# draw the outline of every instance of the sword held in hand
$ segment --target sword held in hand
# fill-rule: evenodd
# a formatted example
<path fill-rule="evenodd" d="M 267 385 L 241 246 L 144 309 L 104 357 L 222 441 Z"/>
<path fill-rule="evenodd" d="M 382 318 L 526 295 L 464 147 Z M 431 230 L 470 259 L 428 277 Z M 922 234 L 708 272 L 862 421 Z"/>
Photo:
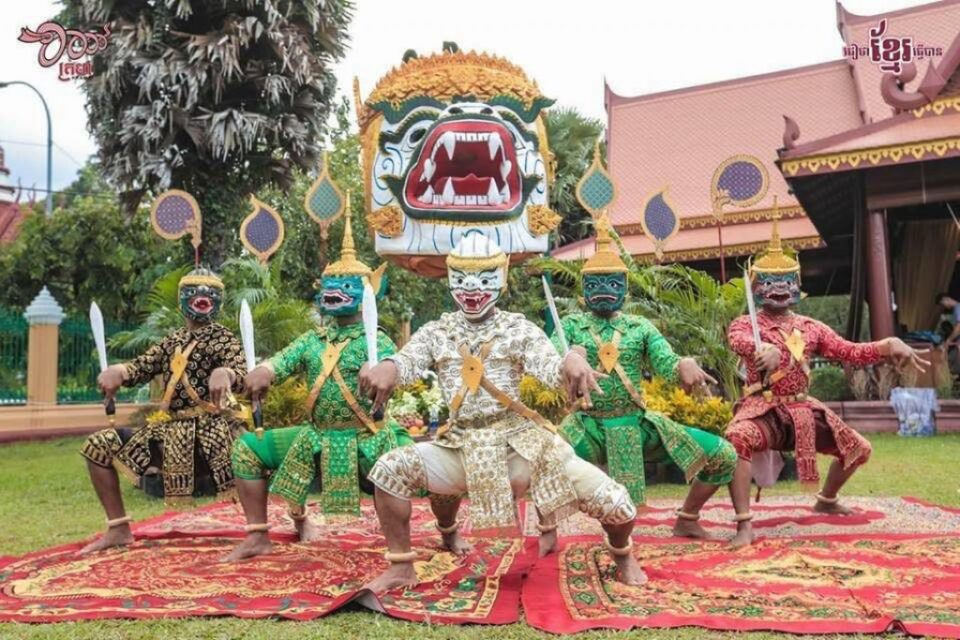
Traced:
<path fill-rule="evenodd" d="M 361 308 L 362 322 L 364 331 L 367 354 L 367 364 L 371 369 L 378 364 L 378 350 L 377 346 L 378 326 L 378 312 L 375 293 L 372 286 L 369 282 L 365 282 L 364 287 Z M 383 419 L 383 410 L 381 408 L 372 415 L 373 421 L 378 422 Z"/>
<path fill-rule="evenodd" d="M 246 299 L 242 299 L 239 318 L 241 338 L 248 373 L 256 367 L 254 333 L 254 328 L 251 310 Z M 252 398 L 253 409 L 252 414 L 256 437 L 261 440 L 264 433 L 262 408 L 260 398 Z"/>
<path fill-rule="evenodd" d="M 90 308 L 89 317 L 93 336 L 98 356 L 101 374 L 108 368 L 108 364 L 105 339 L 104 323 L 102 313 L 96 302 L 92 302 Z M 108 417 L 108 421 L 111 428 L 115 427 L 115 421 L 116 407 L 114 397 L 109 397 L 105 403 L 105 412 Z"/>
<path fill-rule="evenodd" d="M 561 348 L 561 356 L 566 356 L 569 351 L 569 346 L 562 326 L 553 295 L 545 275 L 541 275 L 541 280 L 548 307 Z"/>

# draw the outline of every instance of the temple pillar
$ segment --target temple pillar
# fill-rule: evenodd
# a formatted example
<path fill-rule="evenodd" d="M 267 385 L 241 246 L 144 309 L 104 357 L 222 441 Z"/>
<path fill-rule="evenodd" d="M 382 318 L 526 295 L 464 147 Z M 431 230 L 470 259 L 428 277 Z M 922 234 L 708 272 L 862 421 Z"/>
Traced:
<path fill-rule="evenodd" d="M 869 310 L 871 340 L 877 340 L 896 335 L 894 320 L 892 289 L 891 260 L 889 250 L 888 230 L 885 210 L 871 210 L 866 213 L 864 256 L 866 271 L 867 299 Z"/>
<path fill-rule="evenodd" d="M 63 310 L 45 286 L 27 308 L 24 315 L 29 325 L 27 367 L 27 405 L 48 404 L 57 404 L 59 326 L 64 318 Z"/>

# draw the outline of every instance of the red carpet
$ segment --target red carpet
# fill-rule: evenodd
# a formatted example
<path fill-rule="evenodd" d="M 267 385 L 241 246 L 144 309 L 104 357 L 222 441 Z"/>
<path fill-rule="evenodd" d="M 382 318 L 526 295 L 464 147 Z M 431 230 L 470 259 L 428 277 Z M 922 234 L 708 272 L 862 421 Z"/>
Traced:
<path fill-rule="evenodd" d="M 820 536 L 789 539 L 766 539 L 738 552 L 727 551 L 722 542 L 703 543 L 654 538 L 635 538 L 635 555 L 649 576 L 649 583 L 640 587 L 627 587 L 614 580 L 614 563 L 595 537 L 568 538 L 560 552 L 537 563 L 525 582 L 522 600 L 529 625 L 558 634 L 601 628 L 626 629 L 637 627 L 660 628 L 691 626 L 728 630 L 766 630 L 799 633 L 878 633 L 891 629 L 960 639 L 960 535 L 889 534 Z"/>
<path fill-rule="evenodd" d="M 314 510 L 310 518 L 328 534 L 317 544 L 298 544 L 284 507 L 272 504 L 270 514 L 276 548 L 270 555 L 230 566 L 216 562 L 243 536 L 243 516 L 234 504 L 214 504 L 195 511 L 166 514 L 135 525 L 138 542 L 126 551 L 110 551 L 82 559 L 76 555 L 81 543 L 36 552 L 20 558 L 0 558 L 0 621 L 46 622 L 91 619 L 179 617 L 213 615 L 315 619 L 354 601 L 397 618 L 443 624 L 475 623 L 500 624 L 518 621 L 521 596 L 529 625 L 556 633 L 598 628 L 697 626 L 738 630 L 764 629 L 810 633 L 879 632 L 889 629 L 960 638 L 960 512 L 907 498 L 849 498 L 845 502 L 857 510 L 850 518 L 813 514 L 808 497 L 767 497 L 755 507 L 758 544 L 738 552 L 727 551 L 722 542 L 697 543 L 670 538 L 675 501 L 655 501 L 639 516 L 635 550 L 651 581 L 641 588 L 627 588 L 612 580 L 612 563 L 602 548 L 597 523 L 578 515 L 561 525 L 561 551 L 531 566 L 535 558 L 535 516 L 523 509 L 526 540 L 474 537 L 476 551 L 462 560 L 442 551 L 427 501 L 415 501 L 412 531 L 422 559 L 416 565 L 422 584 L 376 597 L 358 588 L 385 567 L 382 539 L 371 504 L 364 504 L 361 518 L 324 518 Z M 731 506 L 718 500 L 703 510 L 703 525 L 721 540 L 732 535 Z M 470 532 L 468 507 L 464 505 L 462 531 Z"/>
<path fill-rule="evenodd" d="M 367 544 L 362 539 L 335 543 L 277 545 L 274 553 L 238 564 L 223 564 L 218 561 L 237 541 L 213 538 L 141 540 L 124 551 L 115 550 L 80 558 L 76 553 L 79 543 L 0 561 L 0 621 L 47 622 L 109 618 L 168 618 L 225 614 L 237 617 L 260 618 L 269 616 L 307 620 L 328 614 L 360 595 L 368 594 L 364 601 L 392 616 L 436 623 L 510 623 L 518 619 L 520 583 L 529 556 L 520 540 L 481 538 L 475 541 L 476 550 L 462 561 L 436 548 L 440 538 L 422 539 L 414 547 L 422 552 L 422 560 L 414 562 L 421 582 L 416 588 L 396 591 L 381 597 L 379 603 L 367 593 L 358 588 L 388 565 L 383 558 L 384 547 Z"/>

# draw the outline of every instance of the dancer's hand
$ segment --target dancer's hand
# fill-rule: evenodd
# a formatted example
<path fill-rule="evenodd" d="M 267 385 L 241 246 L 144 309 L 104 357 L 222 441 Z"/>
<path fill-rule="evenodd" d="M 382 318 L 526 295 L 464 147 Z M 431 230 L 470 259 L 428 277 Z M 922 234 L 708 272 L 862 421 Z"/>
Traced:
<path fill-rule="evenodd" d="M 396 364 L 391 360 L 385 360 L 371 368 L 366 365 L 362 366 L 359 375 L 359 382 L 360 392 L 372 400 L 371 412 L 375 414 L 383 410 L 398 382 L 398 372 Z"/>
<path fill-rule="evenodd" d="M 761 343 L 760 348 L 755 357 L 755 364 L 761 371 L 768 374 L 776 371 L 780 365 L 781 357 L 780 350 L 774 345 L 767 343 Z"/>
<path fill-rule="evenodd" d="M 586 359 L 577 351 L 571 349 L 564 358 L 562 365 L 563 382 L 568 398 L 572 401 L 579 397 L 582 398 L 582 407 L 586 409 L 592 408 L 591 391 L 604 395 L 597 381 L 608 376 L 591 368 Z"/>
<path fill-rule="evenodd" d="M 702 390 L 709 384 L 718 384 L 716 379 L 705 372 L 693 358 L 685 357 L 680 360 L 677 367 L 678 371 L 678 378 L 681 385 L 687 392 L 694 392 Z"/>
<path fill-rule="evenodd" d="M 100 373 L 97 380 L 99 389 L 107 401 L 113 398 L 122 385 L 124 380 L 124 369 L 123 365 L 114 365 L 109 367 Z"/>
<path fill-rule="evenodd" d="M 223 367 L 219 367 L 212 372 L 209 379 L 209 386 L 210 402 L 218 409 L 223 409 L 225 401 L 229 394 L 232 387 L 235 374 L 230 370 Z"/>
<path fill-rule="evenodd" d="M 927 360 L 920 357 L 920 354 L 926 354 L 930 350 L 918 350 L 914 349 L 898 338 L 889 338 L 889 350 L 888 357 L 895 362 L 898 367 L 902 368 L 906 366 L 912 367 L 921 373 L 924 373 L 931 363 Z"/>
<path fill-rule="evenodd" d="M 248 372 L 244 379 L 244 387 L 249 398 L 255 401 L 261 399 L 269 388 L 273 381 L 275 376 L 273 371 L 269 367 L 263 366 L 257 366 L 252 371 Z"/>

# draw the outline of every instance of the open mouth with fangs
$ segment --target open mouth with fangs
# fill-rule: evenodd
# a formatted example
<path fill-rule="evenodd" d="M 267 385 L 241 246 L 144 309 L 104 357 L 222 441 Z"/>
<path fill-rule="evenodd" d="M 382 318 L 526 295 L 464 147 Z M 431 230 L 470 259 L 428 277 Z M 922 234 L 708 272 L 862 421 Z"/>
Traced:
<path fill-rule="evenodd" d="M 198 314 L 207 315 L 213 310 L 214 304 L 212 299 L 206 296 L 196 296 L 190 299 L 189 304 L 191 310 Z"/>
<path fill-rule="evenodd" d="M 468 313 L 478 313 L 491 301 L 493 297 L 491 293 L 487 292 L 461 292 L 454 293 L 454 296 L 463 310 Z"/>
<path fill-rule="evenodd" d="M 606 294 L 598 294 L 587 297 L 591 303 L 596 303 L 605 302 L 614 303 L 617 301 L 617 297 L 612 295 Z"/>
<path fill-rule="evenodd" d="M 347 306 L 353 302 L 353 299 L 345 294 L 337 290 L 329 290 L 322 293 L 321 299 L 323 307 L 330 309 L 336 309 Z"/>
<path fill-rule="evenodd" d="M 458 120 L 438 125 L 422 143 L 419 161 L 408 173 L 404 189 L 404 194 L 407 205 L 420 210 L 445 209 L 502 212 L 513 210 L 522 199 L 522 185 L 511 133 L 503 124 L 487 120 Z"/>

